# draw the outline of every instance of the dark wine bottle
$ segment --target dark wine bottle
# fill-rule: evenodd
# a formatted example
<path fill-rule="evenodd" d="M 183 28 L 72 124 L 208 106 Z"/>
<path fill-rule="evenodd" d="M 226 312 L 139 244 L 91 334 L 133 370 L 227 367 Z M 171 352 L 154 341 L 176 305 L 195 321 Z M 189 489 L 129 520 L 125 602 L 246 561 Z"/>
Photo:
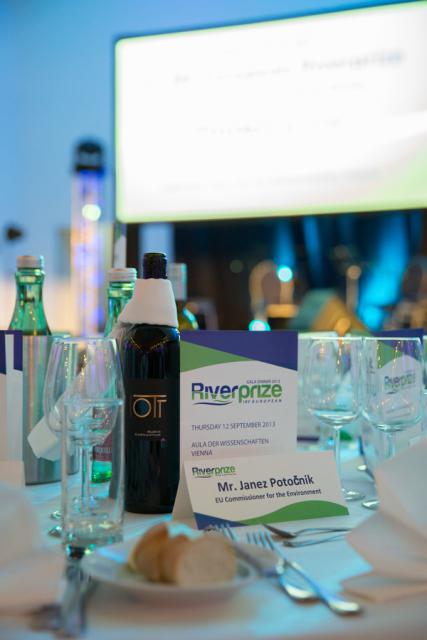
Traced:
<path fill-rule="evenodd" d="M 120 340 L 126 397 L 125 420 L 125 510 L 136 513 L 167 513 L 172 511 L 178 486 L 180 465 L 179 458 L 180 435 L 179 430 L 179 332 L 177 328 L 176 308 L 171 285 L 166 274 L 167 261 L 165 254 L 151 253 L 144 256 L 142 280 L 137 280 L 133 297 L 120 316 L 121 332 Z"/>

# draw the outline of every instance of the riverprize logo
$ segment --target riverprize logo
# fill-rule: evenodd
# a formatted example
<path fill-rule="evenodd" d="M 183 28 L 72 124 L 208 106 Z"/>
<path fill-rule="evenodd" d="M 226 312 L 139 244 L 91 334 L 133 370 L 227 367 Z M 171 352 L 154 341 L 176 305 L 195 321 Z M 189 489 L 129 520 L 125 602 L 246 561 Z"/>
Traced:
<path fill-rule="evenodd" d="M 236 470 L 235 466 L 230 466 L 202 467 L 198 467 L 194 466 L 192 469 L 192 473 L 193 477 L 201 478 L 202 477 L 206 478 L 217 477 L 221 477 L 225 476 L 236 475 Z"/>
<path fill-rule="evenodd" d="M 198 405 L 224 406 L 236 402 L 242 404 L 264 402 L 280 402 L 283 395 L 283 389 L 281 384 L 275 383 L 266 383 L 246 384 L 230 386 L 231 385 L 206 385 L 201 382 L 193 382 L 191 386 L 191 391 L 193 404 Z"/>
<path fill-rule="evenodd" d="M 410 370 L 401 376 L 393 376 L 395 377 L 385 376 L 384 379 L 384 389 L 387 394 L 395 394 L 404 391 L 409 388 L 414 386 L 416 383 L 416 374 L 414 370 Z"/>

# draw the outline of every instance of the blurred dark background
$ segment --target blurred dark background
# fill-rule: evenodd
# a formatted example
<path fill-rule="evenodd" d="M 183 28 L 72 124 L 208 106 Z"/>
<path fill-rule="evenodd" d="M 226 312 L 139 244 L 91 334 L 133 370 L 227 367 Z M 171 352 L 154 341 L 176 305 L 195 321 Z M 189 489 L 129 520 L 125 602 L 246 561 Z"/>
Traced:
<path fill-rule="evenodd" d="M 419 309 L 427 295 L 427 267 L 425 258 L 427 243 L 425 222 L 427 212 L 419 210 L 411 211 L 310 216 L 234 222 L 181 223 L 174 225 L 175 247 L 175 260 L 188 263 L 188 282 L 189 300 L 212 300 L 216 310 L 218 326 L 222 328 L 246 329 L 256 314 L 250 294 L 250 278 L 259 263 L 271 262 L 275 271 L 285 275 L 285 280 L 292 274 L 292 293 L 288 301 L 296 307 L 293 311 L 297 313 L 307 293 L 315 289 L 329 292 L 333 289 L 350 306 L 367 328 L 374 329 L 384 326 L 415 326 L 413 322 L 420 322 Z M 133 266 L 138 266 L 140 254 L 138 239 L 139 225 L 130 225 L 128 229 L 129 239 L 129 259 Z M 281 327 L 294 326 L 296 321 L 294 317 L 270 319 L 270 325 Z M 273 285 L 265 293 L 263 309 L 270 302 L 279 302 Z"/>

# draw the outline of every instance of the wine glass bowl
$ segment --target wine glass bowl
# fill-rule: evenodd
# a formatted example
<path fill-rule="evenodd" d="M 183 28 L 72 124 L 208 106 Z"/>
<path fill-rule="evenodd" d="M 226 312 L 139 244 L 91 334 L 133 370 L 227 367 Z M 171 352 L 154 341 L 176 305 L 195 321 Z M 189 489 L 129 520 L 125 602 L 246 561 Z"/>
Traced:
<path fill-rule="evenodd" d="M 93 399 L 72 399 L 64 401 L 68 423 L 68 436 L 71 442 L 79 443 L 83 446 L 88 446 L 92 447 L 103 443 L 114 427 L 118 414 L 119 410 L 123 403 L 122 399 L 116 398 L 105 398 L 101 400 Z"/>
<path fill-rule="evenodd" d="M 364 338 L 363 345 L 363 414 L 372 425 L 390 436 L 390 443 L 393 448 L 394 441 L 393 434 L 406 429 L 416 424 L 423 418 L 423 352 L 420 338 L 390 338 L 386 337 L 376 338 Z"/>
<path fill-rule="evenodd" d="M 418 338 L 394 337 L 365 337 L 363 341 L 362 360 L 362 413 L 371 426 L 387 436 L 388 446 L 388 457 L 393 457 L 396 452 L 396 446 L 395 437 L 398 432 L 408 429 L 421 421 L 424 413 L 423 402 L 423 388 L 424 370 L 422 341 Z M 375 509 L 378 505 L 378 499 L 373 499 L 363 504 L 366 508 Z"/>

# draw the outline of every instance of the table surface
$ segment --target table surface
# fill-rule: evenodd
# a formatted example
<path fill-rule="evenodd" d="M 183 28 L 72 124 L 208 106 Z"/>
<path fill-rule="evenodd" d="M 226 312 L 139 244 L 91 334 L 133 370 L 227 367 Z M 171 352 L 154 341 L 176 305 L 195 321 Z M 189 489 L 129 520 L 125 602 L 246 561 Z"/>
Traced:
<path fill-rule="evenodd" d="M 262 579 L 243 589 L 226 601 L 193 606 L 184 605 L 145 603 L 129 593 L 100 583 L 91 598 L 88 608 L 88 627 L 85 637 L 95 640 L 233 640 L 270 639 L 315 640 L 427 640 L 426 596 L 409 598 L 384 604 L 364 603 L 364 613 L 360 616 L 343 618 L 335 615 L 320 603 L 300 604 L 290 601 L 271 579 Z M 335 591 L 339 591 L 341 580 L 369 570 L 369 565 L 343 540 L 298 549 L 286 549 L 287 556 L 298 561 L 313 576 Z M 39 511 L 42 529 L 46 531 L 54 524 L 48 515 L 59 505 L 60 484 L 27 487 L 27 491 Z M 46 640 L 53 637 L 48 633 L 35 633 L 28 630 L 28 619 L 24 616 L 9 617 L 3 616 L 0 620 L 0 640 Z M 304 525 L 329 526 L 335 525 L 354 526 L 370 514 L 358 503 L 349 503 L 350 516 L 304 521 Z M 138 535 L 156 519 L 150 516 L 125 515 L 124 539 Z M 359 472 L 355 471 L 355 460 L 345 466 L 344 480 L 348 477 L 352 487 L 362 490 L 369 496 L 373 493 L 373 485 Z M 302 527 L 300 523 L 287 523 L 287 529 L 294 530 Z M 50 544 L 60 544 L 56 540 L 46 537 Z"/>

